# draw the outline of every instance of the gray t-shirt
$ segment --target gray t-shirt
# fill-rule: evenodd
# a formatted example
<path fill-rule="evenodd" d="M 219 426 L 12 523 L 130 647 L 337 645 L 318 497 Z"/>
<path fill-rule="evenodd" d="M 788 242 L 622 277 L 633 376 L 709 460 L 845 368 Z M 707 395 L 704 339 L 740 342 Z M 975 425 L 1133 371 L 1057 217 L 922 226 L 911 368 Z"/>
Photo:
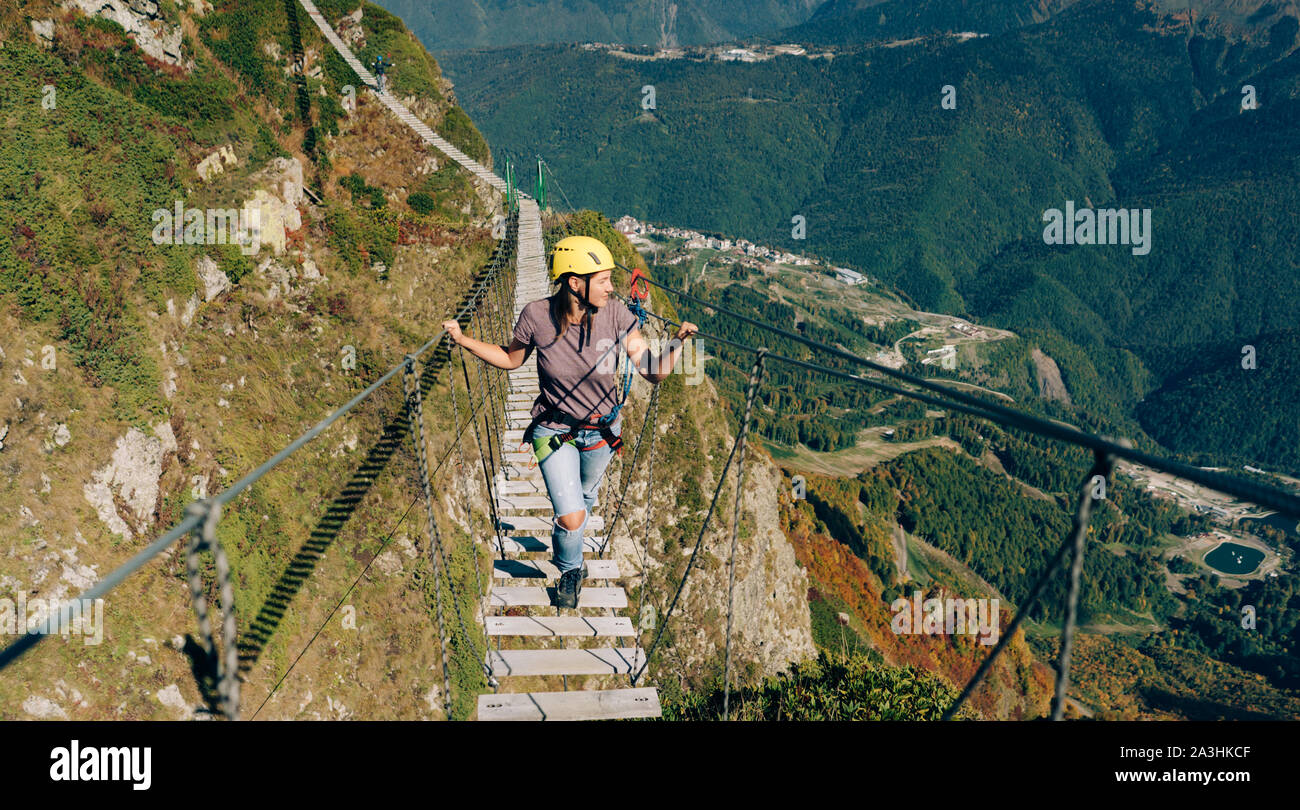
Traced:
<path fill-rule="evenodd" d="M 620 301 L 614 298 L 592 315 L 590 335 L 582 324 L 569 324 L 562 338 L 556 341 L 557 329 L 549 314 L 549 299 L 540 299 L 525 305 L 514 328 L 514 338 L 527 347 L 525 358 L 536 348 L 540 395 L 532 406 L 531 416 L 536 417 L 545 411 L 548 403 L 576 418 L 589 422 L 608 413 L 617 403 L 621 395 L 616 375 L 618 360 L 625 348 L 611 348 L 617 342 L 625 345 L 626 335 L 639 319 Z M 542 420 L 539 425 L 555 428 L 566 427 L 563 423 Z"/>

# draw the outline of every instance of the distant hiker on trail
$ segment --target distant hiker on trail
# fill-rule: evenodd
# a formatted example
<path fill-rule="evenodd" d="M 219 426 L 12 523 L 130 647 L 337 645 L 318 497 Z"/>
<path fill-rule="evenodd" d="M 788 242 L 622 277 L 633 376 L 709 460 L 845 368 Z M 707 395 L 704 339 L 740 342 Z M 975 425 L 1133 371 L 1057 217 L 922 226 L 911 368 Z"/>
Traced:
<path fill-rule="evenodd" d="M 381 55 L 376 57 L 372 65 L 377 82 L 378 92 L 382 94 L 385 93 L 386 83 L 385 71 L 389 68 L 396 66 L 391 61 L 387 61 L 386 55 Z"/>
<path fill-rule="evenodd" d="M 683 322 L 665 352 L 655 357 L 638 329 L 641 320 L 622 301 L 612 298 L 614 258 L 603 242 L 588 236 L 569 236 L 556 244 L 548 260 L 550 279 L 559 286 L 552 296 L 527 303 L 520 314 L 509 347 L 488 344 L 463 335 L 456 320 L 442 323 L 454 342 L 493 366 L 507 370 L 518 369 L 536 346 L 540 392 L 531 409 L 532 421 L 524 433 L 524 442 L 532 444 L 553 507 L 552 558 L 561 575 L 556 591 L 556 606 L 575 608 L 587 569 L 583 562 L 583 534 L 604 473 L 613 453 L 621 450 L 620 392 L 615 377 L 620 342 L 638 373 L 655 385 L 669 376 L 680 355 L 682 340 L 698 331 L 694 324 Z"/>

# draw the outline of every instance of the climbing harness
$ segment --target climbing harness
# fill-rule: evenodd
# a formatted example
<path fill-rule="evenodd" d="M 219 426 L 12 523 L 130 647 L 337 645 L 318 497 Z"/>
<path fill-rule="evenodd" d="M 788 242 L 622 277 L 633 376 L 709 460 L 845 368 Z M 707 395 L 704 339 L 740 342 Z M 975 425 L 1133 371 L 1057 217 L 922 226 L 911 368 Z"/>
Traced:
<path fill-rule="evenodd" d="M 536 465 L 540 463 L 552 453 L 566 443 L 575 442 L 577 433 L 582 430 L 595 430 L 600 432 L 602 440 L 592 446 L 578 449 L 584 451 L 594 450 L 608 445 L 616 455 L 621 455 L 623 443 L 620 436 L 614 433 L 612 427 L 629 396 L 634 370 L 629 358 L 620 357 L 621 392 L 619 400 L 608 413 L 593 420 L 584 421 L 562 410 L 546 401 L 544 393 L 539 393 L 538 399 L 546 404 L 544 410 L 532 419 L 524 432 L 520 450 L 531 443 Z M 637 267 L 632 273 L 627 307 L 637 318 L 637 323 L 626 332 L 614 346 L 621 344 L 622 340 L 632 329 L 644 326 L 647 314 L 644 303 L 649 295 L 649 288 L 645 281 L 646 275 Z M 564 424 L 568 429 L 565 434 L 542 437 L 534 437 L 535 428 L 543 421 Z"/>

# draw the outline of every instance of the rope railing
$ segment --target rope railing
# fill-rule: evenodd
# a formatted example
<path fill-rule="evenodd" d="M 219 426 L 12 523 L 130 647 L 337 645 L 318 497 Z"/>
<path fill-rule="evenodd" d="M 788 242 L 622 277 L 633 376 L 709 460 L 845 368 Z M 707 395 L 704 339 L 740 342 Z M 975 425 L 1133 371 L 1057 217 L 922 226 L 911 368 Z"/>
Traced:
<path fill-rule="evenodd" d="M 737 435 L 727 459 L 719 475 L 717 484 L 685 570 L 674 594 L 673 598 L 662 619 L 657 621 L 657 632 L 640 668 L 631 678 L 631 683 L 634 687 L 648 667 L 669 620 L 679 600 L 696 560 L 730 468 L 738 449 L 743 449 L 743 439 L 748 429 L 754 397 L 760 384 L 762 361 L 766 354 L 766 349 L 759 349 L 753 372 L 751 373 L 749 390 L 747 394 L 747 405 Z M 738 486 L 735 496 L 738 502 L 741 495 Z"/>

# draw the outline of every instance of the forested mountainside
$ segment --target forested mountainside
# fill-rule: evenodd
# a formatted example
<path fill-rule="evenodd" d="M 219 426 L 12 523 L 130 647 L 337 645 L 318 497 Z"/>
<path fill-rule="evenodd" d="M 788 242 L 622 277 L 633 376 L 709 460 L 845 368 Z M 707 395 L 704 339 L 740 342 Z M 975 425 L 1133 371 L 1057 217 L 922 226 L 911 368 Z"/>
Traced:
<path fill-rule="evenodd" d="M 663 59 L 636 61 L 569 47 L 529 48 L 459 54 L 455 69 L 467 106 L 500 150 L 544 156 L 574 204 L 812 253 L 859 268 L 899 288 L 920 309 L 958 314 L 1032 338 L 1058 363 L 1065 385 L 1095 422 L 1130 434 L 1139 429 L 1135 406 L 1172 374 L 1217 345 L 1247 345 L 1293 324 L 1294 303 L 1300 295 L 1300 239 L 1294 219 L 1277 214 L 1295 207 L 1300 101 L 1299 23 L 1287 6 L 1271 6 L 1236 23 L 1202 3 L 1195 28 L 1162 4 L 1082 0 L 1037 25 L 983 38 L 934 37 L 906 45 L 857 47 L 828 60 L 789 55 L 752 63 Z M 1133 235 L 1112 228 L 1115 244 L 1097 244 L 1092 224 L 1075 244 L 1050 244 L 1046 216 L 1080 210 L 1139 213 Z M 1252 413 L 1239 413 L 1243 430 L 1280 449 L 1270 455 L 1300 470 L 1298 451 Z M 1200 429 L 1177 449 L 1221 447 L 1222 440 Z M 1279 375 L 1284 400 L 1300 393 Z M 646 85 L 655 88 L 653 109 L 643 108 Z M 944 108 L 945 86 L 952 86 L 953 109 Z"/>
<path fill-rule="evenodd" d="M 727 41 L 798 24 L 808 19 L 826 0 L 562 0 L 540 3 L 529 0 L 385 0 L 380 4 L 401 17 L 431 52 L 441 55 L 444 51 L 505 45 L 589 41 L 668 47 Z"/>
<path fill-rule="evenodd" d="M 883 40 L 893 40 L 962 32 L 996 34 L 1043 22 L 1079 0 L 828 0 L 805 22 L 771 34 L 767 39 L 824 45 L 848 45 Z"/>

